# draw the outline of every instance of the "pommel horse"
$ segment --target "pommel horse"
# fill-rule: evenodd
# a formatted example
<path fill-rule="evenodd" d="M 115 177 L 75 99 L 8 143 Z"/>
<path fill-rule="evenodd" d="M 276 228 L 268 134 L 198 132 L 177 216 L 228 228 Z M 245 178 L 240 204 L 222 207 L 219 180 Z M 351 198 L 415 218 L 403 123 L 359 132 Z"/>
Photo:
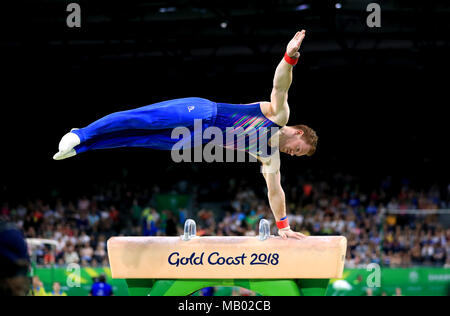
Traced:
<path fill-rule="evenodd" d="M 325 295 L 330 278 L 342 278 L 346 251 L 347 239 L 342 236 L 311 236 L 302 240 L 292 239 L 284 240 L 280 237 L 271 236 L 268 220 L 262 219 L 259 226 L 259 237 L 196 237 L 196 226 L 193 220 L 186 220 L 184 236 L 175 237 L 111 237 L 107 244 L 112 277 L 126 280 L 130 296 L 182 296 L 189 295 L 205 287 L 220 286 L 236 286 L 245 288 L 264 296 L 314 296 Z"/>

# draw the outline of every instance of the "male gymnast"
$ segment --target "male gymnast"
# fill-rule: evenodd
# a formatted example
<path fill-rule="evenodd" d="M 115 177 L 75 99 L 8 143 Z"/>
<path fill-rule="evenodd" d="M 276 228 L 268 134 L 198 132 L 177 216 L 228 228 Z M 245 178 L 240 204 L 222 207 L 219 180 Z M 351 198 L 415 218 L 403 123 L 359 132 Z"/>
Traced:
<path fill-rule="evenodd" d="M 262 172 L 265 178 L 268 190 L 269 203 L 275 218 L 278 229 L 278 234 L 284 239 L 289 237 L 300 239 L 305 238 L 303 234 L 291 230 L 286 214 L 285 195 L 281 185 L 279 166 L 279 159 L 272 159 L 273 153 L 262 152 L 259 148 L 262 139 L 270 149 L 276 147 L 276 154 L 280 151 L 295 156 L 312 155 L 316 149 L 318 138 L 315 132 L 305 125 L 287 126 L 290 112 L 288 101 L 288 90 L 292 82 L 292 71 L 300 56 L 299 50 L 305 35 L 305 29 L 296 33 L 288 44 L 284 57 L 276 68 L 270 102 L 261 102 L 249 104 L 234 104 L 218 103 L 200 98 L 185 98 L 166 101 L 126 111 L 113 113 L 104 117 L 81 129 L 73 129 L 62 138 L 59 144 L 59 152 L 54 155 L 55 160 L 65 159 L 89 150 L 122 147 L 141 147 L 165 150 L 171 150 L 178 140 L 171 138 L 171 132 L 174 128 L 181 127 L 192 129 L 194 125 L 194 120 L 201 120 L 203 129 L 210 127 L 215 127 L 227 133 L 229 128 L 235 129 L 241 127 L 245 130 L 252 129 L 257 132 L 263 130 L 267 132 L 256 133 L 258 141 L 253 148 L 257 151 L 249 151 L 250 146 L 243 149 L 254 156 L 262 163 Z M 275 143 L 273 136 L 277 136 L 276 145 L 271 143 Z M 276 132 L 271 134 L 274 127 Z"/>

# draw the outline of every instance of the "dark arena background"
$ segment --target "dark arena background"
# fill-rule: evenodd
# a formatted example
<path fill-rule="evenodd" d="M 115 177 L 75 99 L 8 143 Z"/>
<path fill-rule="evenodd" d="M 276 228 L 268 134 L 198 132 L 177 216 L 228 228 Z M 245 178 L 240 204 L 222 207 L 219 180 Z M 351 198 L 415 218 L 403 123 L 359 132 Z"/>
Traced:
<path fill-rule="evenodd" d="M 306 1 L 83 1 L 44 0 L 35 1 L 9 1 L 1 6 L 0 27 L 1 116 L 0 219 L 21 231 L 28 244 L 29 264 L 26 274 L 31 283 L 27 295 L 95 295 L 98 284 L 110 284 L 114 295 L 129 295 L 124 278 L 112 278 L 106 243 L 113 236 L 181 236 L 186 218 L 195 219 L 199 236 L 255 236 L 261 217 L 270 220 L 273 236 L 278 234 L 267 196 L 267 188 L 258 163 L 174 163 L 168 150 L 122 148 L 91 151 L 63 161 L 53 161 L 61 137 L 73 128 L 81 128 L 108 114 L 175 98 L 200 97 L 217 102 L 241 104 L 270 100 L 275 68 L 282 59 L 288 43 L 298 30 L 307 30 L 289 92 L 290 119 L 287 125 L 306 124 L 316 130 L 319 140 L 316 153 L 310 157 L 293 157 L 281 154 L 281 181 L 286 197 L 286 209 L 292 229 L 308 236 L 345 236 L 348 240 L 343 278 L 330 280 L 326 295 L 378 296 L 409 295 L 448 295 L 450 288 L 450 193 L 448 92 L 450 63 L 450 5 L 448 1 L 378 1 L 381 11 L 379 27 L 368 24 L 370 1 L 342 0 Z M 237 283 L 233 286 L 209 286 L 194 292 L 195 296 L 262 295 Z M 81 9 L 81 27 L 68 27 L 69 3 L 78 4 Z M 10 232 L 0 232 L 4 250 L 8 245 Z M 4 294 L 8 278 L 19 277 L 15 274 L 0 277 Z M 2 267 L 14 266 L 1 251 Z M 69 277 L 77 269 L 79 276 Z"/>

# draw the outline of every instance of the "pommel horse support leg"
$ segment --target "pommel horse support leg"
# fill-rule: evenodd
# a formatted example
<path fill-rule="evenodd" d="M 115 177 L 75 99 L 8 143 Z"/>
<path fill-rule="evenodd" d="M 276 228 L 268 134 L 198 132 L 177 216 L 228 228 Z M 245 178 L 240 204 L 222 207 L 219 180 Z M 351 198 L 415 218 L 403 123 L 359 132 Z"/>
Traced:
<path fill-rule="evenodd" d="M 342 236 L 308 237 L 302 240 L 290 239 L 284 240 L 280 237 L 270 236 L 269 223 L 265 220 L 261 220 L 259 237 L 196 237 L 195 221 L 187 220 L 185 224 L 185 235 L 178 237 L 113 237 L 108 240 L 108 254 L 113 278 L 126 279 L 130 295 L 137 296 L 157 295 L 182 296 L 189 295 L 205 287 L 220 286 L 237 286 L 245 288 L 264 296 L 288 296 L 325 295 L 330 278 L 342 278 L 347 244 L 346 238 Z"/>

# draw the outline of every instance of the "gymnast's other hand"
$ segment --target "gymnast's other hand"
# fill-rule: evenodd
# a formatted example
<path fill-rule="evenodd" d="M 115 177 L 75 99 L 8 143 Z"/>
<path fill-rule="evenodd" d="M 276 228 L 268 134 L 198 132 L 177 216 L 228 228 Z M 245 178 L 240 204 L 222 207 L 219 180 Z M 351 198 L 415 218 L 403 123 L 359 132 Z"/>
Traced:
<path fill-rule="evenodd" d="M 293 238 L 301 240 L 307 237 L 307 236 L 298 232 L 295 232 L 290 229 L 286 230 L 278 230 L 278 234 L 284 239 L 291 238 Z"/>

